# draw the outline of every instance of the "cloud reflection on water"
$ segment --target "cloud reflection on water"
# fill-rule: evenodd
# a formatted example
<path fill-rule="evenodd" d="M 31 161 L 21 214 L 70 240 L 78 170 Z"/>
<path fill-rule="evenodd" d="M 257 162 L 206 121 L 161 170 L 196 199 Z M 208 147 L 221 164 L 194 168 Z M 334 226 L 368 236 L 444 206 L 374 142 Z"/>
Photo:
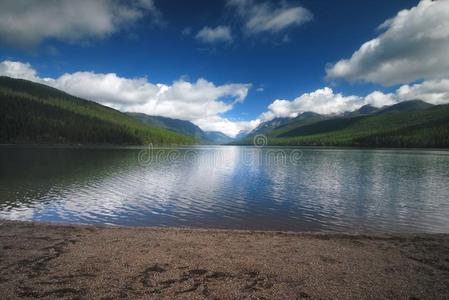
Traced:
<path fill-rule="evenodd" d="M 285 230 L 339 231 L 434 232 L 449 232 L 449 206 L 447 202 L 449 171 L 449 153 L 444 151 L 302 149 L 301 164 L 279 163 L 259 158 L 268 156 L 273 148 L 265 147 L 198 147 L 178 149 L 180 156 L 158 160 L 148 165 L 141 165 L 138 160 L 139 149 L 45 149 L 21 148 L 13 150 L 1 148 L 2 156 L 0 218 L 85 223 L 101 223 L 125 225 L 175 226 Z M 283 148 L 287 155 L 295 149 Z M 182 159 L 184 154 L 189 154 L 191 159 Z M 155 149 L 155 155 L 164 149 Z"/>

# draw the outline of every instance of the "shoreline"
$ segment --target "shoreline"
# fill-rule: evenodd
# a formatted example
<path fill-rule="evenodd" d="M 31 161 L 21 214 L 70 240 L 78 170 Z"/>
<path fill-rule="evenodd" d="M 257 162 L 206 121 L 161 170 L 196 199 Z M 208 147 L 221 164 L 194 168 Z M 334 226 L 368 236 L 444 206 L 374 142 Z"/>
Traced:
<path fill-rule="evenodd" d="M 157 144 L 152 145 L 154 149 L 181 148 L 208 147 L 216 147 L 220 146 L 229 147 L 244 147 L 267 148 L 280 148 L 295 149 L 322 150 L 399 150 L 422 151 L 449 151 L 449 147 L 442 147 L 438 148 L 432 147 L 385 147 L 363 146 L 330 146 L 308 145 L 267 145 L 262 147 L 251 144 L 165 144 Z M 138 149 L 144 149 L 148 148 L 149 144 L 143 145 L 135 145 L 131 144 L 129 145 L 107 144 L 56 144 L 22 143 L 24 144 L 16 143 L 12 143 L 0 144 L 0 147 L 11 148 L 41 148 L 64 149 Z"/>
<path fill-rule="evenodd" d="M 0 220 L 0 295 L 4 298 L 88 298 L 215 299 L 302 299 L 334 298 L 343 299 L 375 299 L 390 298 L 413 299 L 444 299 L 449 297 L 449 234 L 356 234 L 204 229 L 139 227 L 124 227 L 104 225 L 74 225 Z"/>

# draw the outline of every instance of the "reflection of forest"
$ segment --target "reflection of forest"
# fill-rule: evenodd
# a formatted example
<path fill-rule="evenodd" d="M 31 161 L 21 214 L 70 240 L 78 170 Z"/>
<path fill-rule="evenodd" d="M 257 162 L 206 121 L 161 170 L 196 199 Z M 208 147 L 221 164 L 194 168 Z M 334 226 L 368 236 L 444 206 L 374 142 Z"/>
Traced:
<path fill-rule="evenodd" d="M 46 194 L 53 186 L 66 186 L 72 184 L 82 185 L 93 180 L 98 180 L 112 175 L 117 172 L 122 172 L 137 166 L 138 149 L 100 148 L 68 148 L 26 147 L 12 146 L 0 148 L 0 180 L 1 184 L 0 191 L 0 205 L 17 201 L 24 203 L 34 201 L 41 195 Z"/>

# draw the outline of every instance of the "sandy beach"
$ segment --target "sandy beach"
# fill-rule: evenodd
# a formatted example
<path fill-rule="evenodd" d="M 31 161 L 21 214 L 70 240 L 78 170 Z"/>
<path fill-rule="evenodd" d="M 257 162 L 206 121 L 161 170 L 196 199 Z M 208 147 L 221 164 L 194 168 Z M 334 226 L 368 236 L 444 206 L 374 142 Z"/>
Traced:
<path fill-rule="evenodd" d="M 101 226 L 61 225 L 6 221 L 0 222 L 0 298 L 6 299 L 23 298 L 110 299 L 135 298 L 156 299 L 385 299 L 449 299 L 449 235 L 359 235 L 240 231 L 117 227 Z"/>

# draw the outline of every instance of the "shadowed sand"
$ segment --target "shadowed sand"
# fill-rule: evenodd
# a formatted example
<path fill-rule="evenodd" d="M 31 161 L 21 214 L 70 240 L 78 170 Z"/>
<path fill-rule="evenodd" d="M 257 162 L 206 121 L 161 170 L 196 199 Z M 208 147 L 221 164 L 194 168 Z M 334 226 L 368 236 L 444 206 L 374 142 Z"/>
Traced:
<path fill-rule="evenodd" d="M 179 299 L 328 299 L 377 299 L 381 298 L 402 299 L 449 299 L 449 235 L 355 236 L 351 235 L 205 230 L 140 228 L 55 225 L 0 220 L 0 298 L 7 299 L 25 297 L 81 299 L 85 298 L 108 299 L 130 298 Z"/>

